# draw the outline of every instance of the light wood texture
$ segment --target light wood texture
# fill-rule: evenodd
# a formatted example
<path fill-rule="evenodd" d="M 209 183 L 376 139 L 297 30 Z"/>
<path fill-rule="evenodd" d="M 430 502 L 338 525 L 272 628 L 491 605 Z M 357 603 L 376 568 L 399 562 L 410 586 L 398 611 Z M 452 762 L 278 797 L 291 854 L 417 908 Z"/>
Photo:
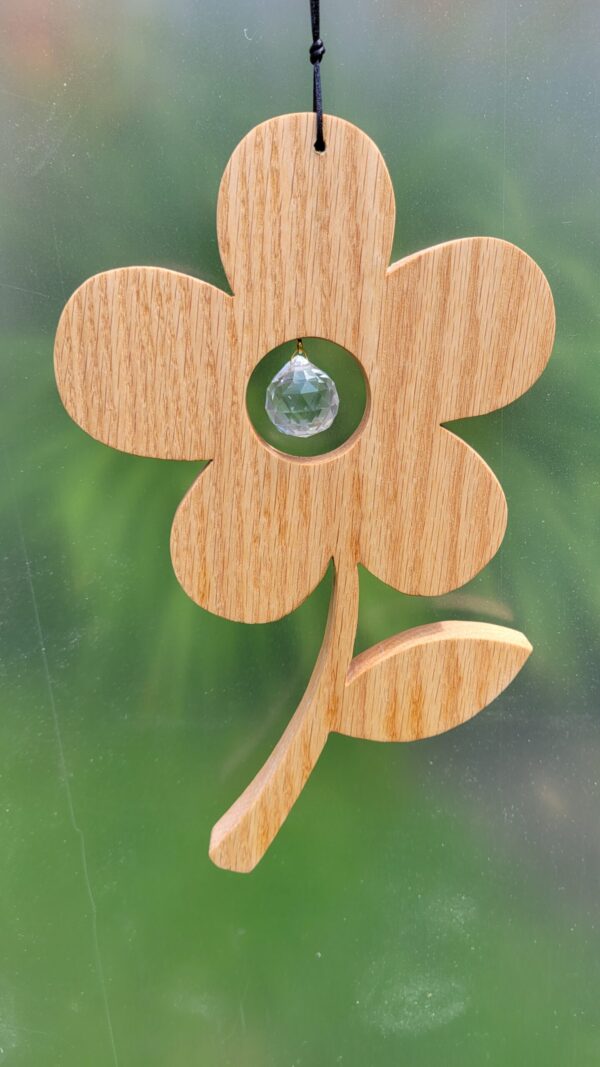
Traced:
<path fill-rule="evenodd" d="M 57 380 L 65 405 L 79 424 L 103 441 L 131 452 L 175 458 L 215 458 L 188 493 L 175 518 L 172 542 L 173 565 L 184 588 L 202 607 L 234 619 L 260 623 L 293 611 L 322 577 L 329 559 L 349 543 L 352 555 L 385 581 L 410 594 L 439 595 L 464 583 L 481 569 L 498 548 L 505 529 L 506 509 L 503 491 L 485 463 L 468 446 L 438 426 L 445 418 L 485 411 L 519 394 L 541 371 L 549 355 L 553 331 L 552 299 L 541 271 L 523 252 L 504 242 L 483 237 L 460 240 L 414 255 L 386 270 L 394 221 L 392 188 L 380 152 L 362 132 L 339 119 L 327 118 L 327 152 L 312 150 L 313 116 L 296 114 L 257 126 L 238 146 L 226 170 L 219 195 L 218 230 L 223 259 L 235 293 L 234 299 L 201 281 L 156 268 L 126 268 L 92 278 L 70 300 L 60 321 L 56 347 Z M 276 452 L 257 437 L 248 419 L 245 401 L 247 382 L 258 360 L 283 340 L 312 335 L 327 337 L 353 352 L 365 370 L 370 390 L 369 410 L 355 435 L 334 455 L 306 461 Z"/>
<path fill-rule="evenodd" d="M 285 732 L 263 767 L 241 796 L 213 828 L 209 851 L 211 858 L 220 866 L 244 872 L 251 870 L 267 849 L 300 793 L 322 750 L 333 724 L 338 718 L 342 708 L 347 666 L 352 656 L 358 613 L 358 571 L 353 566 L 336 571 L 324 640 L 306 692 Z"/>
<path fill-rule="evenodd" d="M 76 422 L 99 441 L 133 454 L 169 459 L 203 459 L 213 455 L 221 413 L 218 399 L 226 383 L 225 345 L 235 351 L 232 297 L 204 282 L 170 270 L 148 267 L 115 269 L 90 278 L 71 297 L 60 320 L 55 349 L 56 376 L 63 403 Z"/>
<path fill-rule="evenodd" d="M 55 353 L 57 382 L 66 408 L 85 430 L 106 443 L 133 453 L 179 459 L 212 459 L 182 501 L 173 524 L 170 553 L 182 588 L 200 605 L 227 618 L 264 623 L 294 610 L 316 586 L 333 557 L 338 575 L 353 574 L 359 561 L 384 581 L 407 593 L 436 596 L 464 584 L 486 564 L 499 547 L 506 525 L 506 501 L 496 478 L 476 452 L 439 424 L 446 420 L 493 410 L 519 395 L 539 376 L 550 354 L 554 328 L 552 297 L 542 272 L 524 252 L 501 240 L 478 237 L 449 242 L 388 266 L 394 230 L 394 198 L 386 165 L 373 142 L 349 122 L 326 116 L 326 153 L 314 152 L 314 115 L 302 114 L 274 118 L 252 130 L 233 153 L 220 186 L 217 222 L 219 245 L 233 297 L 196 279 L 158 268 L 124 268 L 91 278 L 70 298 L 59 323 Z M 245 408 L 248 379 L 259 360 L 277 345 L 301 337 L 324 336 L 351 351 L 363 367 L 370 391 L 365 417 L 354 435 L 335 452 L 311 459 L 294 458 L 267 445 L 254 431 Z M 293 802 L 341 706 L 339 692 L 350 661 L 338 623 L 330 625 L 322 656 L 300 709 L 266 768 L 214 831 L 211 853 L 219 862 L 248 869 L 267 845 Z M 461 720 L 476 699 L 470 689 L 461 708 L 440 710 L 441 721 Z M 500 641 L 491 659 L 507 667 L 507 643 Z M 372 667 L 384 691 L 392 668 Z M 371 685 L 356 679 L 348 690 L 357 693 Z M 427 655 L 419 646 L 402 663 Z M 459 638 L 444 644 L 447 659 Z M 333 670 L 338 641 L 340 673 Z M 337 578 L 345 590 L 356 580 Z"/>
<path fill-rule="evenodd" d="M 437 735 L 464 722 L 490 703 L 512 680 L 532 651 L 530 643 L 521 633 L 508 628 L 477 622 L 449 621 L 419 627 L 391 637 L 354 658 L 348 672 L 343 702 L 332 729 L 355 737 L 381 741 L 412 741 Z"/>
<path fill-rule="evenodd" d="M 520 632 L 491 624 L 454 621 L 424 626 L 399 634 L 352 658 L 358 611 L 358 573 L 352 568 L 336 572 L 327 625 L 322 647 L 306 692 L 282 738 L 250 785 L 213 828 L 208 854 L 218 866 L 246 873 L 252 870 L 265 853 L 299 795 L 323 749 L 330 731 L 376 741 L 415 741 L 444 732 L 466 721 L 490 703 L 512 680 L 531 653 L 531 645 Z"/>

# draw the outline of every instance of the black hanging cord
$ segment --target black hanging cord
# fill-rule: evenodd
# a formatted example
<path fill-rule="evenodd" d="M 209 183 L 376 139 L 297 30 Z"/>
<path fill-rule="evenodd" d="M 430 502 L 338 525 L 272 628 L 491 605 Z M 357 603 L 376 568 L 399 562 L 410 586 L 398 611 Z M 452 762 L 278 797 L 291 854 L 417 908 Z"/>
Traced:
<path fill-rule="evenodd" d="M 314 146 L 316 151 L 323 152 L 326 147 L 323 135 L 323 112 L 320 64 L 326 50 L 323 42 L 320 37 L 320 0 L 310 0 L 310 11 L 313 42 L 309 50 L 310 61 L 313 66 L 313 109 L 316 115 L 316 139 Z"/>

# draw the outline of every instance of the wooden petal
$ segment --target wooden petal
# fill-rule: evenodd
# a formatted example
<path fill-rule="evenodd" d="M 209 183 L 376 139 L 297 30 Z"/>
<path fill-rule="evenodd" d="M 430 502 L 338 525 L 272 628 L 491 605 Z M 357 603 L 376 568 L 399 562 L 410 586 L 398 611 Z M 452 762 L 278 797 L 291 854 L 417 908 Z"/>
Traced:
<path fill-rule="evenodd" d="M 422 251 L 388 268 L 384 343 L 389 351 L 397 353 L 396 388 L 413 411 L 424 411 L 439 422 L 481 414 L 501 407 L 525 392 L 541 374 L 551 354 L 555 323 L 553 300 L 546 278 L 532 259 L 516 246 L 495 238 L 479 237 L 454 241 Z"/>
<path fill-rule="evenodd" d="M 225 366 L 236 346 L 231 297 L 216 288 L 190 276 L 163 269 L 148 267 L 134 267 L 109 271 L 89 279 L 73 294 L 62 313 L 55 343 L 55 368 L 58 387 L 63 403 L 75 421 L 93 437 L 125 452 L 168 459 L 201 459 L 213 457 L 218 421 L 221 416 L 220 395 Z"/>
<path fill-rule="evenodd" d="M 317 526 L 325 512 L 309 466 L 302 464 L 287 466 L 258 445 L 248 445 L 243 461 L 235 461 L 238 433 L 234 421 L 231 427 L 232 453 L 221 456 L 202 471 L 180 504 L 173 523 L 171 538 L 171 558 L 178 580 L 188 595 L 203 608 L 228 619 L 249 623 L 271 622 L 296 609 L 310 594 L 324 576 L 333 551 L 331 533 L 326 521 Z"/>
<path fill-rule="evenodd" d="M 533 649 L 523 634 L 511 629 L 485 623 L 450 621 L 416 628 L 390 638 L 355 657 L 349 669 L 344 700 L 336 730 L 355 737 L 383 741 L 411 741 L 436 735 L 465 722 L 492 701 L 513 680 Z"/>
<path fill-rule="evenodd" d="M 385 582 L 406 593 L 425 596 L 441 595 L 466 583 L 484 567 L 497 551 L 505 533 L 507 518 L 506 500 L 499 482 L 482 458 L 466 443 L 442 427 L 426 433 L 427 427 L 415 426 L 410 438 L 399 428 L 372 457 L 369 473 L 363 487 L 360 557 L 364 566 Z"/>
<path fill-rule="evenodd" d="M 373 365 L 394 228 L 394 199 L 390 177 L 379 149 L 362 130 L 335 116 L 325 116 L 326 153 L 314 151 L 315 119 L 311 112 L 274 117 L 252 129 L 237 146 L 224 172 L 219 192 L 217 222 L 219 248 L 230 285 L 243 308 L 245 345 L 259 357 L 280 343 L 301 336 L 326 337 L 351 351 L 368 370 Z"/>

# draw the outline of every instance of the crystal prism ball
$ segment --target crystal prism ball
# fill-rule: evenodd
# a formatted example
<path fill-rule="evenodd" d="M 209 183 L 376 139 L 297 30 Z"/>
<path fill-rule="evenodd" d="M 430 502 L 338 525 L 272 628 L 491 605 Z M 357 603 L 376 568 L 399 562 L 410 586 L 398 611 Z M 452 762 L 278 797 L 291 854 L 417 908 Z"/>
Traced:
<path fill-rule="evenodd" d="M 336 417 L 339 407 L 339 396 L 334 382 L 326 372 L 312 364 L 302 351 L 297 351 L 275 376 L 267 388 L 265 408 L 270 420 L 281 433 L 297 437 L 310 437 L 329 428 Z"/>

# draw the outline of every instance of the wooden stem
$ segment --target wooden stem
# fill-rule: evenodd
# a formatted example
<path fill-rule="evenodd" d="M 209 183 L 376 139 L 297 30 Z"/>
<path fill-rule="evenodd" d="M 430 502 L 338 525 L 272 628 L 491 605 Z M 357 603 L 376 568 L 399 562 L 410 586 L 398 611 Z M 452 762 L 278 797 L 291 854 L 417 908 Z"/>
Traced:
<path fill-rule="evenodd" d="M 355 563 L 340 566 L 336 560 L 332 595 L 323 643 L 306 691 L 290 723 L 267 761 L 243 793 L 215 825 L 211 834 L 209 854 L 214 863 L 221 867 L 241 872 L 250 872 L 265 853 L 290 811 L 315 765 L 333 724 L 338 717 L 348 668 L 352 658 L 358 614 L 358 573 Z"/>

